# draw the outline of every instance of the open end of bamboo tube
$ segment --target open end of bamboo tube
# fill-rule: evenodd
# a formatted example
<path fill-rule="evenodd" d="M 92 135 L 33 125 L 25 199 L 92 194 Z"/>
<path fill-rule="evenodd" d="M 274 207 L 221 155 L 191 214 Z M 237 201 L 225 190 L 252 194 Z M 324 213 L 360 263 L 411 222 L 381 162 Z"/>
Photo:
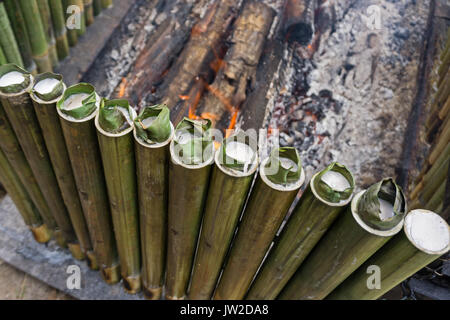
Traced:
<path fill-rule="evenodd" d="M 139 116 L 135 117 L 134 122 L 135 132 L 135 136 L 138 142 L 145 147 L 153 145 L 159 145 L 156 148 L 162 147 L 170 143 L 174 136 L 174 127 L 170 120 L 170 111 L 166 105 L 155 105 L 146 107 L 140 112 Z"/>
<path fill-rule="evenodd" d="M 440 255 L 444 254 L 450 250 L 450 230 L 446 221 L 439 215 L 431 211 L 420 209 L 411 211 L 406 217 L 404 224 L 404 230 L 407 237 L 414 246 L 421 251 L 433 255 Z"/>
<path fill-rule="evenodd" d="M 137 143 L 146 148 L 152 149 L 156 149 L 161 148 L 169 144 L 170 144 L 173 139 L 175 131 L 175 129 L 172 123 L 170 123 L 171 131 L 170 135 L 168 139 L 162 142 L 158 143 L 149 143 L 145 142 L 140 138 L 138 136 L 135 127 L 134 133 L 134 137 Z"/>
<path fill-rule="evenodd" d="M 43 225 L 42 225 L 38 227 L 31 227 L 30 229 L 32 233 L 35 240 L 39 243 L 46 243 L 51 240 L 52 234 L 52 233 L 44 223 Z"/>
<path fill-rule="evenodd" d="M 101 100 L 97 93 L 95 93 L 95 89 L 92 85 L 85 83 L 79 83 L 79 84 L 69 87 L 64 93 L 62 97 L 57 104 L 57 112 L 62 118 L 70 122 L 77 123 L 82 123 L 94 119 L 96 116 L 100 107 Z"/>
<path fill-rule="evenodd" d="M 98 262 L 94 252 L 92 251 L 88 251 L 86 254 L 87 259 L 87 263 L 88 267 L 92 270 L 98 270 L 99 268 Z"/>
<path fill-rule="evenodd" d="M 31 98 L 36 102 L 42 104 L 52 104 L 57 102 L 62 96 L 66 88 L 65 84 L 63 83 L 61 75 L 47 72 L 39 75 L 34 78 L 34 83 L 32 89 L 30 93 Z"/>
<path fill-rule="evenodd" d="M 162 295 L 162 287 L 154 288 L 149 288 L 143 287 L 143 291 L 144 295 L 147 300 L 160 300 L 160 299 Z"/>
<path fill-rule="evenodd" d="M 106 283 L 111 285 L 119 282 L 121 278 L 120 273 L 120 267 L 121 266 L 117 265 L 112 267 L 101 268 L 101 273 L 102 277 Z"/>
<path fill-rule="evenodd" d="M 103 99 L 101 102 L 100 109 L 95 119 L 95 123 L 96 127 L 101 134 L 109 137 L 116 138 L 124 136 L 128 134 L 134 130 L 133 122 L 137 115 L 134 109 L 130 107 L 128 101 L 124 100 L 109 100 Z"/>
<path fill-rule="evenodd" d="M 7 64 L 0 67 L 0 93 L 7 97 L 11 97 L 23 94 L 32 86 L 33 78 L 31 74 L 23 69 L 13 64 Z"/>
<path fill-rule="evenodd" d="M 346 167 L 337 163 L 333 163 L 329 167 L 313 176 L 313 177 L 310 183 L 311 189 L 315 197 L 329 206 L 338 207 L 347 205 L 352 199 L 355 184 L 353 175 L 351 173 Z"/>

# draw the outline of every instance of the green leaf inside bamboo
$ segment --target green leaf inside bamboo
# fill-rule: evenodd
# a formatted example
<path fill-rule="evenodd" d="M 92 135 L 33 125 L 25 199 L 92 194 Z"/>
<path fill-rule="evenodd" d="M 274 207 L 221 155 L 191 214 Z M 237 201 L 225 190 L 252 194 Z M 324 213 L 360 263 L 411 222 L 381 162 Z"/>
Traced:
<path fill-rule="evenodd" d="M 149 106 L 144 108 L 139 115 L 134 121 L 137 136 L 144 142 L 149 144 L 160 143 L 166 141 L 170 136 L 172 130 L 170 120 L 170 110 L 164 105 L 156 105 L 154 106 Z"/>
<path fill-rule="evenodd" d="M 226 139 L 225 139 L 220 149 L 219 159 L 221 165 L 229 169 L 236 170 L 241 172 L 246 173 L 252 169 L 257 162 L 257 141 L 253 138 L 242 131 L 240 131 Z"/>
<path fill-rule="evenodd" d="M 46 102 L 52 101 L 60 97 L 64 93 L 64 88 L 63 79 L 61 75 L 47 72 L 39 75 L 35 79 L 34 84 L 32 89 L 32 93 L 40 99 Z"/>
<path fill-rule="evenodd" d="M 355 185 L 353 176 L 349 170 L 344 166 L 340 164 L 335 162 L 333 163 L 324 170 L 320 172 L 314 180 L 314 187 L 319 196 L 324 200 L 333 203 L 337 203 L 348 200 L 351 196 L 354 190 Z"/>
<path fill-rule="evenodd" d="M 395 182 L 392 178 L 387 178 L 373 185 L 368 189 L 364 193 L 358 201 L 358 214 L 363 221 L 369 226 L 375 229 L 382 231 L 390 230 L 401 222 L 406 212 L 406 201 L 402 190 Z"/>
<path fill-rule="evenodd" d="M 211 120 L 192 120 L 188 118 L 184 118 L 177 127 L 175 132 L 174 145 L 176 149 L 175 153 L 185 165 L 197 165 L 202 163 L 211 157 L 213 150 L 212 139 L 209 130 L 211 126 Z"/>
<path fill-rule="evenodd" d="M 295 148 L 289 147 L 283 147 L 278 149 L 274 149 L 271 154 L 269 160 L 266 165 L 264 169 L 266 175 L 269 180 L 275 184 L 281 185 L 285 185 L 297 182 L 301 178 L 302 169 L 301 160 L 298 152 Z"/>
<path fill-rule="evenodd" d="M 90 116 L 97 110 L 99 102 L 98 100 L 99 98 L 95 91 L 95 89 L 92 85 L 85 83 L 81 83 L 68 88 L 64 93 L 63 97 L 58 101 L 57 106 L 61 112 L 70 117 L 76 120 L 81 120 L 86 118 Z"/>
<path fill-rule="evenodd" d="M 31 80 L 31 74 L 18 66 L 13 64 L 8 64 L 0 66 L 0 92 L 4 94 L 11 94 L 18 93 L 26 89 L 30 86 Z"/>
<path fill-rule="evenodd" d="M 100 106 L 99 117 L 99 124 L 101 128 L 105 131 L 113 134 L 117 134 L 122 132 L 128 129 L 133 126 L 133 112 L 127 100 L 111 100 L 103 99 Z"/>

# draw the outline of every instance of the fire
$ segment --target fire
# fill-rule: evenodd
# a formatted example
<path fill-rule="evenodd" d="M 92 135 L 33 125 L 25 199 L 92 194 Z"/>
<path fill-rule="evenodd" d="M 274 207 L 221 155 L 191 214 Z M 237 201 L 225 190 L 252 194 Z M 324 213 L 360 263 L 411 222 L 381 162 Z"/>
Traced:
<path fill-rule="evenodd" d="M 190 97 L 187 95 L 179 95 L 179 97 L 182 101 L 186 101 L 189 100 Z"/>
<path fill-rule="evenodd" d="M 226 138 L 227 138 L 233 133 L 234 127 L 235 129 L 238 113 L 237 109 L 236 111 L 234 111 L 231 118 L 230 123 L 227 130 L 226 131 Z"/>
<path fill-rule="evenodd" d="M 125 95 L 125 91 L 127 86 L 127 79 L 124 77 L 121 82 L 119 89 L 118 97 L 121 98 Z"/>

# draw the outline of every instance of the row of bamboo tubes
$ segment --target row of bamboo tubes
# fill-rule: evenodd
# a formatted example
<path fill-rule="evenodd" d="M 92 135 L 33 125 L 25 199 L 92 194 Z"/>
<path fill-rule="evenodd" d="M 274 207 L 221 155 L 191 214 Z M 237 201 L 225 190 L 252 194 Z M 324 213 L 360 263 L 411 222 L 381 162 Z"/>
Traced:
<path fill-rule="evenodd" d="M 70 54 L 69 46 L 73 47 L 77 44 L 78 38 L 86 32 L 86 27 L 92 24 L 96 15 L 100 14 L 101 10 L 112 6 L 112 0 L 5 0 L 0 3 L 0 65 L 13 63 L 27 70 L 33 74 L 40 72 L 50 72 L 65 58 Z M 67 25 L 75 11 L 67 10 L 71 6 L 78 6 L 80 13 L 80 29 L 69 29 Z"/>
<path fill-rule="evenodd" d="M 315 175 L 307 185 L 298 152 L 292 148 L 283 148 L 260 162 L 255 148 L 247 170 L 229 169 L 222 161 L 235 138 L 243 135 L 246 142 L 254 139 L 244 133 L 238 133 L 225 140 L 216 152 L 211 138 L 206 134 L 210 122 L 185 119 L 175 128 L 170 122 L 170 112 L 166 106 L 147 107 L 137 116 L 126 100 L 100 99 L 92 85 L 83 83 L 66 88 L 60 75 L 45 73 L 35 77 L 17 66 L 10 64 L 0 67 L 0 180 L 5 186 L 37 241 L 45 243 L 53 236 L 60 246 L 69 248 L 75 259 L 86 259 L 92 269 L 99 270 L 106 283 L 115 284 L 122 278 L 125 290 L 132 294 L 142 290 L 148 299 L 159 299 L 164 293 L 165 299 L 376 299 L 421 268 L 447 252 L 450 247 L 449 226 L 431 211 L 418 210 L 410 213 L 439 220 L 445 244 L 437 250 L 425 251 L 411 241 L 407 228 L 402 231 L 407 205 L 401 188 L 390 177 L 353 196 L 355 184 L 352 174 L 345 166 L 335 163 Z M 184 128 L 201 131 L 201 138 L 194 136 L 191 141 L 202 146 L 205 157 L 187 165 L 175 148 L 182 146 L 180 134 Z M 366 286 L 366 264 L 377 265 L 382 269 L 380 289 L 373 291 Z M 324 182 L 325 175 L 331 172 L 345 177 L 346 187 L 339 189 Z M 307 186 L 278 237 L 279 230 L 299 191 Z M 37 91 L 38 84 L 50 80 L 58 83 L 48 92 Z M 66 104 L 80 94 L 84 97 L 79 107 L 66 109 Z M 392 205 L 392 216 L 382 218 L 382 200 Z M 13 72 L 24 78 L 10 85 L 1 83 Z M 274 163 L 283 164 L 282 160 L 290 160 L 288 167 L 280 166 L 274 174 L 267 169 Z M 195 159 L 196 154 L 185 148 L 182 153 Z M 132 124 L 119 110 L 128 110 Z M 143 125 L 152 116 L 157 125 Z"/>
<path fill-rule="evenodd" d="M 448 180 L 450 161 L 450 29 L 448 29 L 447 41 L 439 56 L 432 73 L 430 84 L 432 93 L 428 102 L 426 111 L 427 115 L 425 125 L 425 141 L 431 145 L 430 150 L 420 173 L 411 187 L 412 192 L 410 196 L 413 208 L 422 207 L 444 215 L 445 208 L 445 199 L 450 187 Z"/>

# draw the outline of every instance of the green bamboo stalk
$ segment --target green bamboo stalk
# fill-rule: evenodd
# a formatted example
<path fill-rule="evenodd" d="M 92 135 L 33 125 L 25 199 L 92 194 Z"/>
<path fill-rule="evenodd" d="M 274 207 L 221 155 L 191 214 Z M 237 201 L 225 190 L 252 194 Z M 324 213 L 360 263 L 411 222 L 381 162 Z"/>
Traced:
<path fill-rule="evenodd" d="M 166 251 L 168 191 L 169 147 L 174 135 L 174 129 L 170 121 L 170 110 L 164 106 L 145 107 L 135 121 L 134 138 L 135 142 L 140 220 L 140 226 L 142 261 L 142 278 L 143 290 L 146 298 L 153 300 L 160 300 L 164 278 Z M 146 121 L 152 121 L 149 125 Z M 158 126 L 153 127 L 154 123 Z"/>
<path fill-rule="evenodd" d="M 111 0 L 101 0 L 101 3 L 102 9 L 106 9 L 112 7 L 113 5 L 113 1 Z"/>
<path fill-rule="evenodd" d="M 102 7 L 101 0 L 93 0 L 93 3 L 94 15 L 97 16 L 101 13 L 102 9 Z"/>
<path fill-rule="evenodd" d="M 97 115 L 100 103 L 100 99 L 96 93 L 94 87 L 88 84 L 81 83 L 67 89 L 57 104 L 57 108 L 78 191 L 83 210 L 89 231 L 96 258 L 105 281 L 110 284 L 117 283 L 120 279 L 120 270 L 113 230 L 108 199 L 98 143 L 94 119 Z M 73 100 L 81 94 L 86 96 L 80 104 Z M 69 110 L 67 107 L 71 101 L 75 106 Z"/>
<path fill-rule="evenodd" d="M 400 231 L 403 225 L 403 220 L 406 210 L 406 202 L 402 191 L 392 179 L 385 179 L 354 196 L 350 207 L 341 215 L 299 268 L 278 297 L 283 300 L 322 300 L 329 294 L 353 272 L 388 241 L 392 237 Z M 386 213 L 381 210 L 382 206 L 381 200 L 385 201 L 394 208 Z"/>
<path fill-rule="evenodd" d="M 9 162 L 14 169 L 35 205 L 48 228 L 53 231 L 56 229 L 56 223 L 45 199 L 28 163 L 15 134 L 12 128 L 2 105 L 0 103 L 0 147 L 5 154 Z"/>
<path fill-rule="evenodd" d="M 82 0 L 70 0 L 68 1 L 70 5 L 77 5 L 80 10 L 80 28 L 77 29 L 77 35 L 80 36 L 84 35 L 86 31 L 86 21 L 84 7 L 84 1 Z"/>
<path fill-rule="evenodd" d="M 70 49 L 69 48 L 69 43 L 67 38 L 67 34 L 66 23 L 64 14 L 63 7 L 61 0 L 49 0 L 49 2 L 52 18 L 56 41 L 56 46 L 59 60 L 66 58 L 69 54 Z"/>
<path fill-rule="evenodd" d="M 212 173 L 197 252 L 193 269 L 193 273 L 189 291 L 189 300 L 210 300 L 213 293 L 227 252 L 232 240 L 239 218 L 241 214 L 256 171 L 258 167 L 257 144 L 256 139 L 253 139 L 241 132 L 225 140 L 220 150 L 215 157 L 215 165 Z M 232 154 L 238 152 L 239 156 L 248 155 L 246 163 L 226 159 L 227 151 Z M 237 151 L 232 149 L 233 146 L 243 146 Z"/>
<path fill-rule="evenodd" d="M 447 176 L 445 176 L 445 180 L 441 183 L 435 191 L 433 195 L 429 200 L 424 207 L 429 210 L 440 213 L 439 207 L 440 208 L 441 208 L 444 201 L 445 194 L 446 188 L 446 184 Z M 447 173 L 448 171 L 448 165 L 447 167 Z"/>
<path fill-rule="evenodd" d="M 129 294 L 135 294 L 141 290 L 141 269 L 139 229 L 139 216 L 137 198 L 136 168 L 134 152 L 133 133 L 133 127 L 134 111 L 126 100 L 109 100 L 103 99 L 97 116 L 95 120 L 109 198 L 116 240 L 120 262 L 121 273 L 125 289 Z"/>
<path fill-rule="evenodd" d="M 211 168 L 214 160 L 214 153 L 212 141 L 208 134 L 211 122 L 192 121 L 186 118 L 177 126 L 175 137 L 170 146 L 171 161 L 169 167 L 169 194 L 168 217 L 168 235 L 166 285 L 166 298 L 171 300 L 184 299 L 189 281 L 202 215 L 207 193 Z M 190 137 L 187 142 L 182 140 L 185 135 Z"/>
<path fill-rule="evenodd" d="M 351 172 L 346 167 L 339 164 L 333 163 L 323 171 L 314 176 L 293 212 L 274 247 L 270 252 L 268 257 L 256 278 L 246 298 L 250 300 L 274 300 L 298 268 L 339 215 L 343 212 L 351 200 L 354 187 L 354 180 Z M 347 183 L 344 187 L 329 185 L 326 179 L 334 174 L 339 178 L 345 179 Z"/>
<path fill-rule="evenodd" d="M 53 28 L 53 23 L 49 5 L 47 0 L 37 0 L 42 22 L 44 28 L 45 34 L 47 40 L 50 58 L 53 67 L 58 66 L 59 62 L 57 53 L 55 36 Z"/>
<path fill-rule="evenodd" d="M 34 107 L 50 157 L 62 195 L 63 200 L 66 205 L 76 236 L 80 243 L 82 254 L 76 258 L 81 259 L 88 257 L 88 265 L 93 269 L 98 269 L 98 265 L 96 261 L 91 259 L 94 257 L 93 250 L 78 193 L 69 157 L 65 143 L 56 107 L 56 103 L 62 96 L 65 88 L 60 75 L 50 73 L 46 73 L 37 76 L 30 94 Z M 44 83 L 53 80 L 54 88 L 42 88 Z"/>
<path fill-rule="evenodd" d="M 75 1 L 67 0 L 63 0 L 63 12 L 65 16 L 66 22 L 72 21 L 70 19 L 75 18 L 77 17 L 73 15 L 75 14 L 73 11 L 69 10 L 71 5 L 76 5 Z M 69 29 L 69 25 L 68 24 L 67 31 L 67 36 L 69 45 L 72 47 L 76 46 L 78 42 L 78 33 L 76 28 L 71 29 L 73 28 L 72 27 L 71 25 Z"/>
<path fill-rule="evenodd" d="M 8 62 L 13 63 L 21 67 L 25 66 L 24 65 L 15 36 L 11 26 L 10 20 L 8 17 L 4 3 L 0 1 L 0 35 L 1 33 L 0 41 L 0 45 Z"/>
<path fill-rule="evenodd" d="M 270 157 L 262 162 L 260 168 L 260 174 L 255 183 L 240 224 L 221 278 L 214 295 L 215 300 L 239 300 L 244 298 L 258 269 L 266 254 L 289 209 L 305 180 L 305 174 L 297 151 L 292 148 L 282 148 L 274 150 Z M 288 167 L 283 163 L 287 160 L 291 161 Z"/>
<path fill-rule="evenodd" d="M 36 0 L 19 0 L 20 5 L 24 17 L 29 38 L 33 57 L 34 60 L 37 65 L 39 72 L 52 72 L 52 64 L 49 53 L 49 49 L 47 40 L 45 34 L 45 30 L 40 15 L 39 8 L 37 4 Z"/>
<path fill-rule="evenodd" d="M 5 55 L 2 48 L 1 47 L 0 45 L 0 65 L 8 64 L 7 63 L 6 57 Z"/>
<path fill-rule="evenodd" d="M 420 209 L 412 211 L 406 216 L 405 221 L 404 231 L 398 234 L 368 260 L 327 297 L 327 299 L 334 300 L 374 300 L 379 298 L 406 279 L 414 274 L 418 271 L 449 251 L 450 247 L 450 236 L 449 227 L 445 220 L 438 215 L 430 211 Z M 369 278 L 371 274 L 367 271 L 375 266 L 379 268 L 380 283 L 378 287 L 372 285 Z"/>
<path fill-rule="evenodd" d="M 21 182 L 15 171 L 7 159 L 5 154 L 0 149 L 0 180 L 7 192 L 11 197 L 24 221 L 32 233 L 35 240 L 39 243 L 47 243 L 51 238 L 52 233 L 43 222 L 43 221 L 37 209 L 34 205 L 25 188 Z"/>
<path fill-rule="evenodd" d="M 59 189 L 54 171 L 52 166 L 32 103 L 28 93 L 32 86 L 33 80 L 31 74 L 24 70 L 14 65 L 5 65 L 0 68 L 0 77 L 4 76 L 13 72 L 20 76 L 23 80 L 21 83 L 4 87 L 0 87 L 0 95 L 4 109 L 25 155 L 46 201 L 57 224 L 58 231 L 55 235 L 60 244 L 63 248 L 67 243 L 74 257 L 78 257 L 80 253 L 81 249 L 77 240 L 66 208 Z"/>
<path fill-rule="evenodd" d="M 17 0 L 4 0 L 6 10 L 10 19 L 11 25 L 15 35 L 16 39 L 24 64 L 25 69 L 33 74 L 37 74 L 37 67 L 33 59 L 30 42 L 23 14 L 19 4 Z"/>
<path fill-rule="evenodd" d="M 85 20 L 86 26 L 87 26 L 91 25 L 94 21 L 94 13 L 93 0 L 84 0 L 84 4 Z"/>

